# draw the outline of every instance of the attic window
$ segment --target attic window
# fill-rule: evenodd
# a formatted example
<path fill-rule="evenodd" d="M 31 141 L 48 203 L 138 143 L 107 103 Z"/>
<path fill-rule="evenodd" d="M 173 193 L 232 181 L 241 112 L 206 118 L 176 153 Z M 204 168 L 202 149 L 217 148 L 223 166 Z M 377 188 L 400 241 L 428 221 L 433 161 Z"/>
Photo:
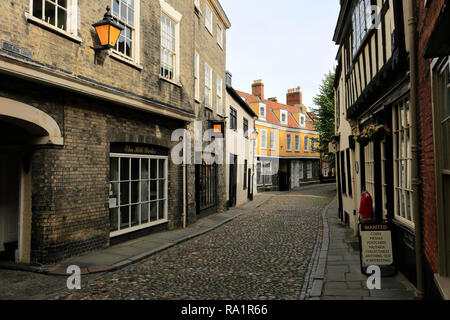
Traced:
<path fill-rule="evenodd" d="M 300 118 L 300 123 L 301 127 L 305 127 L 306 125 L 306 119 L 304 115 L 301 115 Z"/>
<path fill-rule="evenodd" d="M 286 125 L 288 122 L 287 115 L 287 111 L 283 110 L 281 110 L 280 113 L 280 119 L 281 123 Z"/>

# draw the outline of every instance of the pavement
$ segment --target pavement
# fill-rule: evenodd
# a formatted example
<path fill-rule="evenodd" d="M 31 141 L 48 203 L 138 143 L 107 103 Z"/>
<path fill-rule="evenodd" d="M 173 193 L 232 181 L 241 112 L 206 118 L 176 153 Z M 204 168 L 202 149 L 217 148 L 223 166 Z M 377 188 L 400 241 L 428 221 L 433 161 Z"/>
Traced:
<path fill-rule="evenodd" d="M 358 238 L 354 236 L 353 231 L 342 223 L 338 218 L 338 213 L 337 202 L 333 201 L 330 205 L 323 210 L 320 231 L 317 243 L 310 266 L 310 270 L 305 291 L 304 299 L 309 300 L 413 300 L 417 299 L 415 288 L 401 273 L 397 273 L 394 277 L 386 277 L 381 279 L 381 290 L 369 290 L 367 287 L 367 279 L 369 278 L 361 273 L 359 245 Z"/>

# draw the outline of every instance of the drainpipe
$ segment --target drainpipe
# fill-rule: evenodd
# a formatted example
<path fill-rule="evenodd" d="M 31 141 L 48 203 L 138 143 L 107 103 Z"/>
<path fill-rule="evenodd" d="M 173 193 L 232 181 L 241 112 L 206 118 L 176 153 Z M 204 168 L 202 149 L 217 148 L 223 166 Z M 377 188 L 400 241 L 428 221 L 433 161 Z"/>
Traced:
<path fill-rule="evenodd" d="M 183 155 L 183 218 L 183 229 L 186 229 L 187 225 L 187 184 L 186 186 L 187 180 L 187 170 L 186 166 L 187 158 L 188 153 L 187 150 L 188 145 L 186 139 L 186 132 L 184 133 L 183 142 L 184 146 Z"/>
<path fill-rule="evenodd" d="M 418 59 L 417 54 L 416 33 L 417 27 L 417 20 L 415 14 L 414 0 L 406 0 L 406 5 L 408 24 L 408 32 L 410 36 L 408 46 L 410 57 L 410 84 L 411 88 L 410 93 L 411 130 L 412 160 L 411 176 L 412 180 L 413 195 L 413 214 L 415 225 L 415 245 L 416 265 L 417 287 L 419 297 L 422 298 L 424 290 L 423 267 L 423 261 L 422 230 L 422 222 L 420 212 L 420 201 L 419 194 L 421 182 L 419 174 L 419 156 L 417 116 L 417 98 L 418 84 L 417 63 Z"/>

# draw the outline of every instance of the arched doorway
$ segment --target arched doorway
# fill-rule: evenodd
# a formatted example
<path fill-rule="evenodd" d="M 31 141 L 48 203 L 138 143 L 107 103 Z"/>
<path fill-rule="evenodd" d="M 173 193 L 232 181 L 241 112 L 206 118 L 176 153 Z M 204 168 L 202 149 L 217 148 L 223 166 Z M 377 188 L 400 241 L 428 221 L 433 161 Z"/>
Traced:
<path fill-rule="evenodd" d="M 55 120 L 45 113 L 36 108 L 13 100 L 0 97 L 0 259 L 5 259 L 17 262 L 29 263 L 31 250 L 31 220 L 32 216 L 31 207 L 31 172 L 32 146 L 39 144 L 62 145 L 63 141 L 60 129 Z"/>

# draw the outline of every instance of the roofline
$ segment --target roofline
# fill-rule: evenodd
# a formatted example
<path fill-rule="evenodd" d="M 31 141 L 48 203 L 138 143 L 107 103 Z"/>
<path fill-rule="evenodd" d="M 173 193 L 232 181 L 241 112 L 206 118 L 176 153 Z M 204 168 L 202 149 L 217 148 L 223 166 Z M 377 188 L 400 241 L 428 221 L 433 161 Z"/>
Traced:
<path fill-rule="evenodd" d="M 336 44 L 340 44 L 341 40 L 342 33 L 345 26 L 348 22 L 348 20 L 344 18 L 348 15 L 350 6 L 352 2 L 351 0 L 345 0 L 345 2 L 341 7 L 341 8 L 336 26 L 333 38 L 333 40 Z"/>
<path fill-rule="evenodd" d="M 257 115 L 253 110 L 241 97 L 232 87 L 227 85 L 226 87 L 227 91 L 236 102 L 238 102 L 241 107 L 250 115 L 254 118 L 258 116 Z"/>
<path fill-rule="evenodd" d="M 229 19 L 219 1 L 220 0 L 210 0 L 211 3 L 214 7 L 217 12 L 224 23 L 226 28 L 228 29 L 231 27 L 231 23 Z"/>

